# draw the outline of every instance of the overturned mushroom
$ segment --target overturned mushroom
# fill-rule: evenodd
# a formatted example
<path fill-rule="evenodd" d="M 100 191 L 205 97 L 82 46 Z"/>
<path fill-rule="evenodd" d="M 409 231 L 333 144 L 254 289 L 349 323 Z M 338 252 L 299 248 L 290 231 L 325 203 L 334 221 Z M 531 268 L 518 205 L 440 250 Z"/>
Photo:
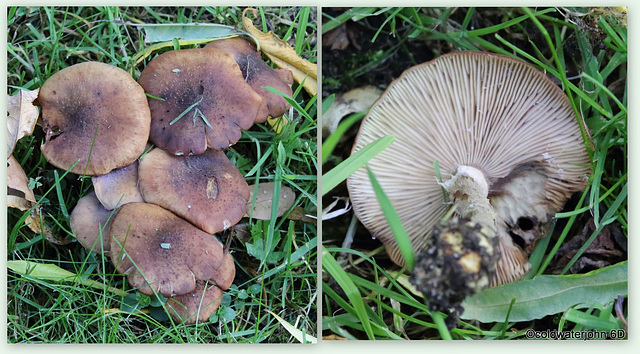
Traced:
<path fill-rule="evenodd" d="M 209 149 L 201 155 L 181 156 L 171 155 L 161 149 L 155 149 L 150 152 L 140 161 L 139 172 L 139 186 L 145 201 L 159 205 L 177 214 L 207 232 L 212 234 L 226 229 L 234 225 L 243 217 L 249 194 L 248 186 L 238 169 L 229 161 L 224 152 Z"/>
<path fill-rule="evenodd" d="M 139 81 L 147 93 L 157 98 L 149 98 L 149 105 L 152 115 L 150 138 L 155 145 L 175 155 L 202 154 L 209 147 L 219 150 L 225 149 L 240 140 L 241 130 L 250 129 L 259 113 L 259 109 L 263 103 L 262 99 L 244 80 L 238 66 L 231 55 L 215 49 L 189 49 L 171 51 L 162 54 L 151 61 L 141 74 Z"/>
<path fill-rule="evenodd" d="M 132 202 L 144 202 L 138 187 L 138 162 L 136 159 L 132 164 L 112 171 L 105 175 L 91 177 L 96 196 L 107 210 L 112 210 L 119 206 Z"/>
<path fill-rule="evenodd" d="M 108 254 L 110 250 L 109 233 L 110 219 L 112 212 L 104 207 L 97 198 L 95 192 L 91 192 L 79 200 L 70 215 L 70 226 L 73 233 L 77 240 L 85 249 L 98 253 L 103 253 Z"/>
<path fill-rule="evenodd" d="M 155 291 L 166 297 L 188 294 L 196 289 L 196 280 L 208 280 L 214 278 L 224 262 L 224 253 L 222 245 L 214 236 L 208 234 L 168 211 L 154 204 L 142 203 L 130 203 L 120 207 L 110 226 L 111 258 L 119 273 L 126 274 L 132 287 L 147 295 L 153 295 Z"/>
<path fill-rule="evenodd" d="M 246 81 L 264 100 L 263 104 L 268 112 L 268 115 L 272 117 L 278 117 L 283 115 L 289 105 L 287 101 L 281 96 L 266 90 L 264 87 L 270 86 L 291 97 L 292 93 L 293 75 L 290 70 L 284 69 L 274 69 L 267 65 L 262 59 L 260 54 L 252 44 L 246 39 L 239 37 L 216 40 L 209 43 L 205 48 L 213 48 L 221 50 L 232 55 L 239 66 Z M 259 123 L 264 122 L 267 118 L 267 114 L 262 114 L 257 117 L 255 123 Z"/>
<path fill-rule="evenodd" d="M 100 175 L 106 174 L 113 169 L 129 165 L 142 154 L 149 136 L 150 113 L 145 92 L 128 73 L 118 67 L 96 62 L 85 62 L 68 67 L 51 76 L 42 86 L 36 102 L 42 107 L 42 117 L 47 140 L 40 148 L 49 163 L 61 169 L 69 169 L 78 161 L 70 171 L 75 174 Z"/>
<path fill-rule="evenodd" d="M 439 242 L 429 241 L 434 226 L 445 214 L 452 201 L 462 222 L 474 224 L 460 233 L 474 232 L 488 258 L 495 252 L 499 257 L 497 264 L 487 265 L 491 286 L 520 279 L 529 269 L 526 256 L 513 239 L 530 250 L 538 239 L 544 236 L 541 230 L 563 206 L 572 193 L 584 189 L 590 172 L 589 161 L 576 118 L 564 93 L 540 72 L 526 63 L 502 56 L 478 52 L 461 52 L 447 55 L 408 70 L 392 84 L 374 105 L 363 122 L 353 150 L 354 153 L 381 136 L 394 135 L 394 143 L 370 161 L 369 165 L 400 216 L 401 221 L 410 236 L 414 251 L 429 250 Z M 362 168 L 348 179 L 349 192 L 357 216 L 373 235 L 382 241 L 394 263 L 405 263 L 377 202 L 366 171 Z M 470 255 L 462 264 L 473 270 L 480 260 Z M 474 292 L 487 285 L 489 280 L 476 281 Z M 439 182 L 434 163 L 438 164 L 443 183 Z M 458 259 L 472 253 L 457 253 Z M 440 235 L 454 235 L 445 229 Z M 433 262 L 421 265 L 437 268 Z M 458 237 L 443 240 L 454 242 Z M 443 199 L 443 187 L 448 199 Z M 426 272 L 429 277 L 436 273 Z"/>

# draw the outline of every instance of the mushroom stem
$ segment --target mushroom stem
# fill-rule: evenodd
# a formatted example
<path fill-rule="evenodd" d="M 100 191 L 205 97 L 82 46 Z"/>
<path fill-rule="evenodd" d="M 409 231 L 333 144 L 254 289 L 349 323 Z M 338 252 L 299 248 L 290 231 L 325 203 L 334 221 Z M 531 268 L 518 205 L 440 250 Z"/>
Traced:
<path fill-rule="evenodd" d="M 460 217 L 469 219 L 474 222 L 478 223 L 490 230 L 490 237 L 496 236 L 497 232 L 496 213 L 488 198 L 488 185 L 483 173 L 479 170 L 473 167 L 463 165 L 459 167 L 457 173 L 449 180 L 441 184 L 447 192 L 450 199 L 454 200 L 456 211 Z"/>
<path fill-rule="evenodd" d="M 448 327 L 454 327 L 460 313 L 464 310 L 461 305 L 465 297 L 473 294 L 487 287 L 495 273 L 499 257 L 499 241 L 496 214 L 488 198 L 488 185 L 483 173 L 478 169 L 467 166 L 460 166 L 456 174 L 449 180 L 442 184 L 455 206 L 458 216 L 435 225 L 425 251 L 419 252 L 410 280 L 425 297 L 432 311 L 443 311 L 449 315 L 446 322 Z"/>

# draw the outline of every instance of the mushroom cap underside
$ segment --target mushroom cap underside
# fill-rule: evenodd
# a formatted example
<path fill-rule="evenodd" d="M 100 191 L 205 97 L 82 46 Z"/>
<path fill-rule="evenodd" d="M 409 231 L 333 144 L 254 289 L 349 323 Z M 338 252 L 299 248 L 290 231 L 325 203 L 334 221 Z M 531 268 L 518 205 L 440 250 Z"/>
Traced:
<path fill-rule="evenodd" d="M 479 52 L 460 52 L 446 55 L 409 69 L 393 82 L 373 106 L 362 124 L 353 149 L 353 153 L 379 138 L 388 135 L 394 136 L 396 141 L 369 162 L 370 167 L 396 209 L 416 251 L 423 249 L 434 224 L 442 218 L 451 205 L 445 203 L 434 164 L 438 164 L 442 181 L 448 180 L 462 164 L 482 170 L 489 185 L 489 197 L 495 208 L 502 195 L 515 192 L 501 189 L 513 180 L 515 171 L 531 168 L 544 177 L 539 195 L 531 204 L 545 201 L 547 208 L 535 212 L 555 213 L 562 207 L 571 193 L 584 189 L 590 172 L 589 161 L 576 118 L 564 93 L 539 71 L 524 62 L 502 56 Z M 373 235 L 383 242 L 392 260 L 399 265 L 405 263 L 381 211 L 365 169 L 360 169 L 348 178 L 348 190 L 357 216 Z M 517 217 L 508 207 L 497 208 L 499 223 Z"/>
<path fill-rule="evenodd" d="M 195 290 L 197 280 L 208 280 L 214 277 L 224 261 L 222 244 L 212 235 L 206 233 L 170 212 L 154 204 L 142 203 L 129 203 L 120 208 L 112 222 L 110 230 L 111 246 L 111 259 L 118 272 L 127 275 L 130 285 L 146 295 L 153 295 L 156 291 L 167 297 L 186 294 Z"/>
<path fill-rule="evenodd" d="M 143 152 L 149 136 L 150 114 L 146 96 L 141 86 L 125 71 L 115 66 L 96 62 L 87 62 L 74 65 L 61 70 L 47 79 L 40 89 L 37 101 L 42 108 L 42 117 L 46 136 L 46 140 L 41 149 L 47 160 L 55 166 L 65 170 L 71 168 L 71 172 L 76 174 L 97 175 L 106 174 L 112 170 L 132 163 Z"/>
<path fill-rule="evenodd" d="M 159 205 L 173 212 L 211 234 L 222 231 L 236 224 L 244 215 L 249 194 L 248 186 L 241 173 L 229 160 L 223 152 L 209 149 L 201 155 L 183 156 L 177 156 L 171 155 L 161 149 L 155 149 L 145 155 L 140 162 L 139 171 L 139 186 L 145 201 Z"/>
<path fill-rule="evenodd" d="M 289 106 L 288 102 L 281 96 L 275 93 L 266 90 L 264 87 L 269 86 L 274 88 L 290 97 L 292 96 L 293 75 L 291 71 L 286 69 L 275 69 L 266 64 L 262 59 L 260 54 L 252 44 L 246 39 L 239 37 L 235 37 L 219 40 L 215 40 L 206 45 L 205 48 L 214 48 L 232 54 L 247 82 L 264 100 L 269 117 L 281 117 Z M 268 117 L 262 113 L 254 123 L 259 123 L 264 122 Z"/>
<path fill-rule="evenodd" d="M 253 125 L 262 103 L 262 98 L 246 83 L 238 66 L 231 55 L 215 49 L 187 49 L 166 52 L 153 59 L 142 72 L 139 81 L 147 93 L 158 98 L 150 97 L 148 101 L 152 118 L 151 122 L 150 139 L 157 146 L 175 155 L 201 154 L 209 147 L 219 150 L 225 149 L 234 144 L 241 138 L 241 130 L 247 130 Z"/>

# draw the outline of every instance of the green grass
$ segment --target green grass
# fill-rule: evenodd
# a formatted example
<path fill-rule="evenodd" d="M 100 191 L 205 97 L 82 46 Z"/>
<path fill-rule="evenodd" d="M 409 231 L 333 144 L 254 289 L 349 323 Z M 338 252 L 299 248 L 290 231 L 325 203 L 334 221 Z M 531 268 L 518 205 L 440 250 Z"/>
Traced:
<path fill-rule="evenodd" d="M 270 311 L 307 335 L 317 337 L 317 231 L 315 223 L 294 218 L 291 210 L 282 217 L 267 221 L 244 219 L 246 234 L 218 234 L 223 242 L 229 237 L 237 271 L 234 283 L 225 293 L 220 309 L 210 318 L 197 325 L 185 326 L 168 319 L 161 309 L 163 300 L 148 297 L 131 290 L 124 276 L 117 273 L 107 257 L 85 251 L 74 239 L 69 227 L 69 214 L 79 199 L 93 189 L 90 178 L 68 174 L 49 165 L 38 148 L 45 139 L 42 130 L 37 127 L 33 135 L 25 137 L 18 142 L 13 154 L 30 179 L 46 225 L 51 231 L 52 237 L 31 232 L 23 223 L 29 213 L 8 208 L 8 260 L 33 262 L 52 265 L 78 276 L 72 282 L 8 272 L 7 302 L 8 316 L 7 340 L 11 343 L 178 343 L 298 342 Z M 14 95 L 19 89 L 34 90 L 54 73 L 75 63 L 97 61 L 117 66 L 131 73 L 136 80 L 147 62 L 161 52 L 173 49 L 173 44 L 154 51 L 145 59 L 136 64 L 150 50 L 143 40 L 143 30 L 134 26 L 143 23 L 180 23 L 203 22 L 239 26 L 242 9 L 237 7 L 164 8 L 146 7 L 105 7 L 87 8 L 65 7 L 9 7 L 8 12 L 8 93 Z M 267 124 L 260 124 L 243 133 L 241 140 L 227 151 L 227 156 L 240 170 L 249 184 L 270 181 L 293 189 L 297 196 L 294 207 L 314 216 L 317 209 L 316 188 L 317 184 L 316 101 L 295 83 L 292 107 L 285 115 L 291 122 L 278 134 Z M 292 45 L 300 56 L 312 62 L 316 62 L 316 16 L 314 8 L 259 8 L 259 17 L 253 21 L 260 28 L 273 31 Z M 248 254 L 246 244 L 267 244 L 266 251 L 258 257 Z M 109 290 L 108 286 L 128 292 L 127 296 Z M 179 48 L 190 48 L 198 45 L 180 42 Z"/>
<path fill-rule="evenodd" d="M 626 238 L 628 227 L 627 198 L 627 42 L 626 19 L 616 9 L 500 8 L 358 8 L 325 17 L 324 34 L 346 22 L 357 23 L 353 28 L 374 33 L 370 49 L 362 55 L 367 64 L 340 77 L 325 77 L 323 83 L 329 95 L 342 93 L 338 89 L 357 79 L 370 84 L 379 67 L 388 68 L 387 62 L 416 64 L 417 44 L 424 43 L 431 58 L 455 50 L 478 50 L 496 53 L 524 60 L 545 72 L 563 88 L 580 123 L 583 116 L 586 126 L 581 132 L 592 163 L 593 173 L 587 190 L 576 197 L 577 205 L 556 215 L 558 222 L 553 236 L 540 241 L 530 258 L 532 270 L 527 279 L 552 272 L 566 274 L 606 225 L 614 225 Z M 591 304 L 585 307 L 568 307 L 561 313 L 551 314 L 542 320 L 508 321 L 485 324 L 461 319 L 453 330 L 447 332 L 440 314 L 430 312 L 419 294 L 412 292 L 405 274 L 389 262 L 383 248 L 365 240 L 371 237 L 366 230 L 356 228 L 344 217 L 326 222 L 323 231 L 323 268 L 327 272 L 323 278 L 323 333 L 354 339 L 447 339 L 508 339 L 525 338 L 526 329 L 556 328 L 560 330 L 605 329 L 622 328 L 622 322 L 615 315 L 613 297 L 608 305 Z M 353 172 L 347 159 L 356 131 L 353 127 L 345 126 L 323 140 L 332 153 L 323 151 L 323 194 L 326 199 L 347 193 L 342 182 Z M 554 270 L 550 268 L 557 260 L 557 252 L 571 236 L 579 233 L 592 214 L 596 227 L 565 266 Z M 351 248 L 340 247 L 349 234 L 355 232 L 358 239 Z M 364 114 L 356 113 L 344 121 L 346 125 L 351 125 Z M 325 176 L 342 176 L 325 189 Z M 324 111 L 333 103 L 333 95 L 325 98 Z M 392 208 L 389 202 L 378 197 L 383 208 Z M 399 222 L 387 218 L 391 226 L 401 229 Z M 626 303 L 616 303 L 626 317 Z M 337 64 L 324 61 L 323 70 Z M 390 82 L 379 82 L 385 87 Z M 369 53 L 377 53 L 372 59 Z"/>

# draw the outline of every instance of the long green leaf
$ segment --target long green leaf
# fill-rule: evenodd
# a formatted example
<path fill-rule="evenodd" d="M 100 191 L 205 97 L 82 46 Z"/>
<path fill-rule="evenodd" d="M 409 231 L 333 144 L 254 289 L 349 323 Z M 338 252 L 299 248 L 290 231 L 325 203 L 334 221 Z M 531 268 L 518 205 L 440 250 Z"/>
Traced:
<path fill-rule="evenodd" d="M 171 41 L 175 38 L 187 40 L 203 40 L 215 38 L 225 38 L 239 36 L 237 35 L 249 36 L 249 34 L 234 27 L 218 24 L 191 23 L 193 24 L 139 24 L 135 25 L 142 28 L 145 33 L 144 43 L 151 43 Z"/>
<path fill-rule="evenodd" d="M 603 268 L 584 274 L 558 276 L 560 275 L 542 275 L 531 280 L 527 280 L 487 289 L 466 299 L 462 305 L 465 310 L 460 318 L 467 319 L 473 319 L 483 322 L 501 322 L 505 320 L 511 301 L 515 300 L 508 320 L 514 322 L 529 321 L 565 311 L 575 305 L 582 303 L 595 303 L 604 304 L 613 300 L 619 295 L 626 295 L 628 290 L 627 281 L 627 261 Z"/>
<path fill-rule="evenodd" d="M 394 140 L 394 136 L 384 136 L 364 147 L 341 163 L 330 171 L 324 174 L 322 178 L 321 194 L 324 195 L 350 176 L 355 171 L 366 164 L 366 163 L 391 144 Z"/>
<path fill-rule="evenodd" d="M 127 292 L 117 288 L 105 285 L 99 282 L 89 279 L 82 280 L 80 276 L 51 264 L 44 264 L 27 261 L 8 261 L 7 266 L 9 269 L 23 276 L 26 276 L 45 281 L 66 282 L 78 283 L 98 289 L 105 289 L 111 292 L 122 296 L 126 296 Z"/>

